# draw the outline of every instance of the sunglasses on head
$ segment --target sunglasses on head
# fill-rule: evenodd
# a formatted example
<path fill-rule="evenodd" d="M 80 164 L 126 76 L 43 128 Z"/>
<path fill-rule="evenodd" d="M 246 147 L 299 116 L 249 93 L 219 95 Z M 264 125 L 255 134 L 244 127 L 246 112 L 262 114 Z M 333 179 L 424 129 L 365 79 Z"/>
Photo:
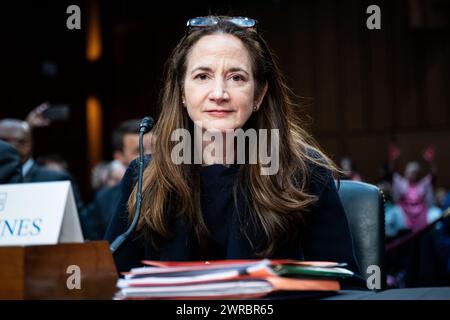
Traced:
<path fill-rule="evenodd" d="M 198 17 L 187 20 L 187 26 L 189 29 L 193 28 L 197 28 L 208 27 L 213 26 L 219 23 L 219 21 L 226 21 L 234 24 L 240 27 L 245 28 L 255 28 L 257 24 L 257 20 L 245 17 L 226 17 L 208 16 L 203 17 Z"/>

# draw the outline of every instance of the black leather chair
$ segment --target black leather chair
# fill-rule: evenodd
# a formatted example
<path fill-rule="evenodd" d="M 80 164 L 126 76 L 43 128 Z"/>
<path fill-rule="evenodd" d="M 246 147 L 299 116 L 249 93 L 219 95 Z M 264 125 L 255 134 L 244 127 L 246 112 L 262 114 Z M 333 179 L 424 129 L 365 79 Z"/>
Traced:
<path fill-rule="evenodd" d="M 366 183 L 347 180 L 341 180 L 338 188 L 338 192 L 346 214 L 354 244 L 355 252 L 362 276 L 366 279 L 372 274 L 366 272 L 369 265 L 376 265 L 380 267 L 381 275 L 381 289 L 386 289 L 385 256 L 385 227 L 384 198 L 382 192 L 378 187 Z"/>

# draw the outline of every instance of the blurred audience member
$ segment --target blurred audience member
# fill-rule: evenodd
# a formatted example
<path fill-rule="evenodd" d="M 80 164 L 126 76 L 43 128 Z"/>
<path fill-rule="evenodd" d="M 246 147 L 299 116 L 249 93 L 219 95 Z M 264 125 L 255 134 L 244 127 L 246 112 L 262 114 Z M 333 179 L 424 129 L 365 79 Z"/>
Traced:
<path fill-rule="evenodd" d="M 109 163 L 105 161 L 103 161 L 99 163 L 92 169 L 91 174 L 91 186 L 93 191 L 96 192 L 107 186 L 107 182 L 108 172 Z"/>
<path fill-rule="evenodd" d="M 440 188 L 437 192 L 436 196 L 439 207 L 444 211 L 449 208 L 450 208 L 450 191 L 448 191 L 444 188 Z"/>
<path fill-rule="evenodd" d="M 390 144 L 388 153 L 390 173 L 392 177 L 392 195 L 395 203 L 386 203 L 386 238 L 395 237 L 388 247 L 386 258 L 386 267 L 391 287 L 410 287 L 444 285 L 448 285 L 450 273 L 446 273 L 444 266 L 449 261 L 449 238 L 442 227 L 443 221 L 435 222 L 442 217 L 442 211 L 437 205 L 433 190 L 437 170 L 434 162 L 435 156 L 435 149 L 432 145 L 422 152 L 422 156 L 425 162 L 429 163 L 430 171 L 421 178 L 421 165 L 417 162 L 412 161 L 407 163 L 403 176 L 394 171 L 396 161 L 401 155 L 400 149 Z"/>
<path fill-rule="evenodd" d="M 31 127 L 25 122 L 17 119 L 4 119 L 0 121 L 0 139 L 8 143 L 14 147 L 18 152 L 21 158 L 22 165 L 31 159 L 32 145 Z"/>
<path fill-rule="evenodd" d="M 104 234 L 111 218 L 114 214 L 120 198 L 120 188 L 119 184 L 130 162 L 139 156 L 139 129 L 140 119 L 133 119 L 121 123 L 114 131 L 112 136 L 113 156 L 115 160 L 101 168 L 105 175 L 104 182 L 105 187 L 97 192 L 92 203 L 90 203 L 86 211 L 86 222 L 85 226 L 87 238 L 91 240 L 103 239 Z M 152 133 L 150 132 L 144 135 L 144 153 L 149 155 L 152 151 L 151 144 Z"/>
<path fill-rule="evenodd" d="M 440 257 L 443 262 L 444 268 L 446 275 L 446 282 L 441 285 L 450 285 L 450 206 L 444 209 L 446 214 L 443 219 L 437 223 L 436 230 L 434 235 L 437 246 L 437 251 Z M 448 192 L 447 197 L 450 195 Z"/>
<path fill-rule="evenodd" d="M 442 205 L 442 209 L 445 210 L 449 209 L 450 207 L 450 192 L 448 192 L 445 197 Z"/>
<path fill-rule="evenodd" d="M 377 185 L 381 184 L 385 184 L 385 183 L 389 185 L 389 192 L 391 192 L 392 173 L 390 169 L 389 164 L 390 163 L 386 162 L 379 167 L 377 172 L 378 176 L 377 181 Z"/>
<path fill-rule="evenodd" d="M 113 158 L 121 162 L 124 166 L 128 167 L 132 160 L 133 160 L 139 156 L 139 131 L 140 119 L 133 119 L 122 122 L 114 131 L 112 136 L 113 154 Z M 144 154 L 151 154 L 152 152 L 151 137 L 152 139 L 152 131 L 144 135 Z"/>
<path fill-rule="evenodd" d="M 61 180 L 69 180 L 67 176 L 51 170 L 49 170 L 37 164 L 32 157 L 33 145 L 31 129 L 27 122 L 16 119 L 5 119 L 0 121 L 0 138 L 14 146 L 18 151 L 21 157 L 23 178 L 25 182 L 37 182 Z"/>
<path fill-rule="evenodd" d="M 15 148 L 9 144 L 1 140 L 0 141 L 0 184 L 15 183 L 22 182 L 22 178 L 21 159 L 19 154 Z"/>
<path fill-rule="evenodd" d="M 406 166 L 403 177 L 395 171 L 392 176 L 392 195 L 395 202 L 401 207 L 406 226 L 409 230 L 415 232 L 425 227 L 440 217 L 442 213 L 434 204 L 433 181 L 436 174 L 436 168 L 434 162 L 435 151 L 434 147 L 428 147 L 423 153 L 423 159 L 430 164 L 431 169 L 430 173 L 426 174 L 423 178 L 419 179 L 421 168 L 419 162 L 409 162 Z M 400 150 L 394 146 L 390 146 L 389 158 L 392 170 L 394 170 L 395 162 L 400 155 Z"/>
<path fill-rule="evenodd" d="M 123 177 L 127 168 L 123 163 L 117 160 L 114 160 L 109 163 L 107 167 L 106 186 L 109 187 L 113 187 L 119 184 Z"/>
<path fill-rule="evenodd" d="M 344 175 L 343 179 L 346 179 L 356 181 L 362 181 L 362 179 L 359 173 L 357 173 L 352 161 L 349 157 L 345 157 L 341 159 L 340 165 L 343 171 L 344 171 Z"/>
<path fill-rule="evenodd" d="M 399 235 L 399 234 L 403 234 L 403 231 L 407 231 L 408 229 L 406 225 L 404 214 L 402 208 L 391 201 L 386 201 L 385 206 L 385 234 L 388 239 L 393 238 Z"/>
<path fill-rule="evenodd" d="M 121 162 L 117 160 L 114 160 L 109 162 L 103 161 L 97 164 L 93 169 L 91 175 L 91 186 L 94 193 L 98 192 L 104 188 L 111 187 L 115 186 L 119 184 L 126 170 L 126 166 Z"/>
<path fill-rule="evenodd" d="M 388 163 L 384 163 L 378 170 L 378 176 L 377 185 L 382 192 L 384 196 L 385 202 L 385 231 L 387 239 L 397 236 L 399 232 L 406 229 L 402 208 L 393 201 L 392 196 L 392 173 L 390 172 Z"/>
<path fill-rule="evenodd" d="M 59 155 L 55 154 L 51 154 L 49 155 L 40 156 L 36 159 L 36 163 L 50 170 L 51 170 L 64 173 L 68 172 L 68 166 L 67 161 L 66 161 Z"/>
<path fill-rule="evenodd" d="M 50 170 L 36 163 L 32 157 L 33 149 L 33 143 L 30 125 L 24 121 L 16 119 L 4 119 L 0 121 L 0 139 L 10 144 L 15 147 L 21 157 L 23 182 L 43 182 L 68 180 L 72 182 L 72 187 L 77 205 L 77 207 L 80 211 L 82 204 L 80 195 L 77 187 L 69 173 Z"/>

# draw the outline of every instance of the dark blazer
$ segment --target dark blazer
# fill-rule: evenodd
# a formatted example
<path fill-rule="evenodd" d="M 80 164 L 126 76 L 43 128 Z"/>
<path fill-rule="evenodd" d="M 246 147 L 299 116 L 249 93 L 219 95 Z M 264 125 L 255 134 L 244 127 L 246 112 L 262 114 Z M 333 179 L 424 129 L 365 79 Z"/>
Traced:
<path fill-rule="evenodd" d="M 48 169 L 36 163 L 35 162 L 27 173 L 23 178 L 23 182 L 27 183 L 32 182 L 42 182 L 61 181 L 65 181 L 67 180 L 71 182 L 72 188 L 74 195 L 75 200 L 78 211 L 82 209 L 83 205 L 78 187 L 70 173 L 66 172 L 61 172 L 53 170 Z"/>
<path fill-rule="evenodd" d="M 24 177 L 24 182 L 43 182 L 58 181 L 71 180 L 69 174 L 48 169 L 35 163 L 34 163 L 30 169 Z"/>
<path fill-rule="evenodd" d="M 334 261 L 347 263 L 350 269 L 359 274 L 359 270 L 354 253 L 352 240 L 345 213 L 339 198 L 333 178 L 329 172 L 321 167 L 316 166 L 311 168 L 312 176 L 310 187 L 310 192 L 318 197 L 318 201 L 313 207 L 309 217 L 308 227 L 303 229 L 298 241 L 290 244 L 280 250 L 273 258 L 287 258 L 301 260 Z M 116 251 L 114 256 L 118 272 L 128 271 L 133 267 L 141 266 L 140 261 L 146 259 L 152 260 L 179 261 L 192 260 L 192 253 L 195 248 L 194 237 L 180 215 L 170 213 L 170 217 L 175 217 L 173 224 L 174 237 L 164 242 L 160 250 L 156 250 L 140 235 L 135 234 L 124 242 L 120 248 Z M 135 160 L 129 166 L 121 183 L 121 196 L 117 210 L 108 228 L 105 238 L 111 242 L 129 227 L 128 218 L 127 201 L 136 182 L 137 172 L 137 161 Z M 250 242 L 241 234 L 239 222 L 236 218 L 232 223 L 229 230 L 232 243 L 228 246 L 226 259 L 256 259 L 255 253 Z M 145 163 L 147 164 L 151 160 L 150 156 L 146 156 Z"/>
<path fill-rule="evenodd" d="M 21 161 L 20 156 L 15 148 L 10 145 L 2 140 L 0 140 L 0 184 L 14 183 L 18 183 L 22 182 Z"/>
<path fill-rule="evenodd" d="M 82 216 L 84 221 L 82 221 L 84 235 L 86 239 L 93 240 L 100 240 L 104 238 L 106 230 L 110 222 L 116 211 L 120 199 L 121 191 L 120 185 L 105 188 L 97 192 L 93 201 L 86 206 Z"/>

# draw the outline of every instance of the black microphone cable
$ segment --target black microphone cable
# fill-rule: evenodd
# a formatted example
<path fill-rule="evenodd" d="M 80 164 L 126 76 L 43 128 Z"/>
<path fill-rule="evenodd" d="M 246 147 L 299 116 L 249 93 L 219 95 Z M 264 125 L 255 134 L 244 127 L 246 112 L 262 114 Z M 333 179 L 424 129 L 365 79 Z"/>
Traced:
<path fill-rule="evenodd" d="M 140 213 L 141 204 L 142 196 L 142 180 L 143 176 L 144 158 L 143 137 L 146 132 L 150 131 L 152 127 L 154 122 L 153 118 L 149 117 L 144 117 L 140 123 L 139 130 L 139 155 L 138 166 L 139 170 L 138 177 L 138 187 L 136 197 L 136 205 L 132 222 L 128 229 L 124 233 L 120 235 L 114 240 L 110 246 L 110 249 L 113 255 L 116 251 L 135 229 L 139 219 Z"/>

